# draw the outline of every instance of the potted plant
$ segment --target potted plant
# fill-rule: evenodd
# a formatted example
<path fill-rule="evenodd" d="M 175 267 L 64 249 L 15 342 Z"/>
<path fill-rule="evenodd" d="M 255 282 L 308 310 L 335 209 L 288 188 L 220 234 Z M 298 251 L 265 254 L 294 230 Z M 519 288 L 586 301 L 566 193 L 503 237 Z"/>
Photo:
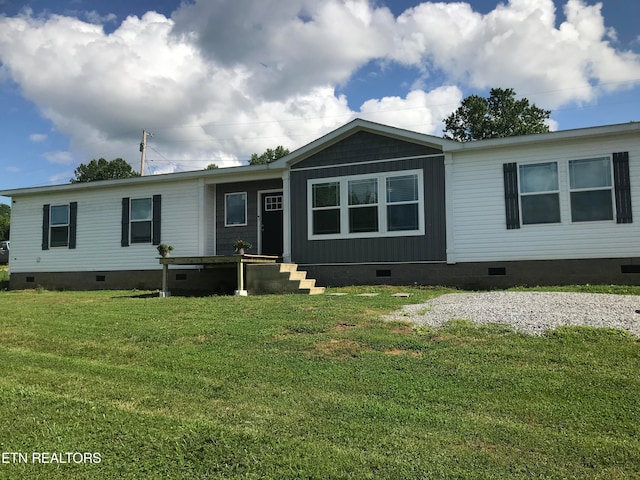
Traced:
<path fill-rule="evenodd" d="M 252 244 L 246 241 L 242 240 L 238 239 L 240 240 L 236 240 L 233 244 L 233 247 L 236 253 L 237 254 L 242 255 L 246 252 L 244 251 L 252 248 Z"/>
<path fill-rule="evenodd" d="M 174 248 L 173 246 L 162 243 L 156 247 L 156 248 L 161 257 L 169 257 L 171 252 Z"/>

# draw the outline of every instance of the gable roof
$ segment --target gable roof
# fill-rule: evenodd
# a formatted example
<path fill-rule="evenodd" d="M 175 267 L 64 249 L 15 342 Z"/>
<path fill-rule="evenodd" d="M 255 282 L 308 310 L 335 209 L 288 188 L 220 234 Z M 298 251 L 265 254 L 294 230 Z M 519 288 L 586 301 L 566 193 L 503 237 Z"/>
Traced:
<path fill-rule="evenodd" d="M 442 150 L 453 147 L 457 142 L 434 136 L 382 124 L 358 118 L 336 129 L 292 152 L 288 155 L 272 163 L 275 168 L 285 168 L 295 164 L 333 145 L 350 136 L 363 131 L 423 145 Z"/>

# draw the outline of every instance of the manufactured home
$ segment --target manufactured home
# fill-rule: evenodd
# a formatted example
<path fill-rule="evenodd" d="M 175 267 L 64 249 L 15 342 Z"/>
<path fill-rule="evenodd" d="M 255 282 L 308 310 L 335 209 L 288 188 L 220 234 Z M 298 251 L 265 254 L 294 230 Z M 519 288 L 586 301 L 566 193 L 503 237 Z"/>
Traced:
<path fill-rule="evenodd" d="M 175 257 L 195 259 L 232 256 L 234 240 L 242 239 L 254 244 L 250 253 L 297 265 L 324 286 L 354 284 L 427 284 L 487 288 L 521 285 L 581 283 L 640 284 L 640 227 L 632 216 L 640 207 L 640 122 L 463 143 L 357 119 L 270 164 L 149 176 L 128 179 L 6 190 L 0 194 L 11 198 L 12 209 L 10 269 L 10 288 L 160 288 L 162 270 L 155 246 L 161 243 L 173 244 Z M 209 268 L 195 261 L 172 264 L 168 280 L 172 289 L 233 290 L 237 280 L 233 264 Z"/>

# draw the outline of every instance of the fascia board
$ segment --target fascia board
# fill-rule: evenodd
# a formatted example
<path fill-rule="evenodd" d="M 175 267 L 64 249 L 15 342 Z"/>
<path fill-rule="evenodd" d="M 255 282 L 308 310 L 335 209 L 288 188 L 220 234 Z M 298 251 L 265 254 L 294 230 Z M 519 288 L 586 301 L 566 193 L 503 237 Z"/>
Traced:
<path fill-rule="evenodd" d="M 0 191 L 0 196 L 10 197 L 35 194 L 43 194 L 55 192 L 92 190 L 97 189 L 149 184 L 190 180 L 203 178 L 207 184 L 226 183 L 237 181 L 248 181 L 272 178 L 281 178 L 281 174 L 277 169 L 271 168 L 267 165 L 257 165 L 253 166 L 245 166 L 221 168 L 212 170 L 203 170 L 153 175 L 123 179 L 89 182 L 74 183 L 35 187 L 20 188 Z"/>
<path fill-rule="evenodd" d="M 640 133 L 640 122 L 628 122 L 630 123 L 558 131 L 546 133 L 491 139 L 466 142 L 453 142 L 445 148 L 445 152 L 468 151 L 497 148 L 505 148 L 543 143 L 548 143 L 585 138 L 594 138 L 599 137 Z"/>

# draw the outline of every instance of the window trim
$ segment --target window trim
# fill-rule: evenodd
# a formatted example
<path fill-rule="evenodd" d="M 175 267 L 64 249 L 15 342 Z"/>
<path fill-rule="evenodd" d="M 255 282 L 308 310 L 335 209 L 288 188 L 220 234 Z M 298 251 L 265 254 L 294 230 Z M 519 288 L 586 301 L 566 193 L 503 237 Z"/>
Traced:
<path fill-rule="evenodd" d="M 424 173 L 422 169 L 414 169 L 410 170 L 391 171 L 343 176 L 312 178 L 307 180 L 307 240 L 323 240 L 369 238 L 380 238 L 414 236 L 421 236 L 425 234 L 425 210 Z M 349 212 L 352 207 L 359 207 L 349 204 L 348 193 L 348 182 L 356 180 L 375 179 L 377 180 L 378 195 L 377 203 L 364 205 L 369 207 L 376 206 L 378 211 L 378 231 L 372 232 L 365 232 L 349 233 Z M 387 211 L 389 205 L 418 204 L 418 230 L 403 230 L 389 231 L 388 226 L 388 220 Z M 387 199 L 387 179 L 392 177 L 417 176 L 417 201 L 390 202 Z M 313 234 L 313 214 L 315 210 L 339 209 L 340 232 L 329 234 Z M 339 191 L 339 206 L 313 208 L 313 185 L 325 183 L 338 183 Z"/>
<path fill-rule="evenodd" d="M 617 213 L 615 191 L 615 176 L 612 155 L 601 155 L 568 159 L 566 163 L 568 208 L 569 216 L 571 224 L 617 223 Z M 573 220 L 573 214 L 572 193 L 603 191 L 610 190 L 611 202 L 611 219 L 586 220 Z M 610 186 L 600 187 L 576 188 L 571 188 L 571 163 L 586 160 L 596 160 L 598 159 L 607 159 L 609 164 L 609 170 L 610 174 L 609 178 L 610 182 Z"/>
<path fill-rule="evenodd" d="M 154 216 L 154 207 L 153 196 L 146 197 L 129 198 L 129 245 L 144 245 L 153 244 Z M 151 204 L 150 214 L 148 218 L 142 219 L 133 219 L 133 212 L 132 203 L 136 200 L 149 200 Z M 150 222 L 150 233 L 148 241 L 138 241 L 134 242 L 132 237 L 133 233 L 132 223 L 140 223 L 142 222 Z"/>
<path fill-rule="evenodd" d="M 517 184 L 518 202 L 520 226 L 524 227 L 544 225 L 553 225 L 562 224 L 562 194 L 559 160 L 547 160 L 544 161 L 518 162 L 516 171 L 517 179 Z M 558 208 L 560 216 L 559 220 L 555 222 L 547 222 L 525 223 L 522 197 L 545 195 L 550 195 L 554 194 L 558 196 Z M 522 193 L 521 190 L 522 183 L 521 174 L 521 167 L 536 165 L 543 165 L 546 164 L 555 164 L 556 168 L 557 189 Z"/>
<path fill-rule="evenodd" d="M 283 211 L 283 194 L 279 193 L 267 193 L 263 195 L 264 209 L 265 212 Z"/>
<path fill-rule="evenodd" d="M 69 248 L 70 243 L 71 223 L 71 211 L 70 204 L 53 204 L 49 206 L 49 224 L 48 222 L 49 230 L 48 240 L 49 242 L 49 248 Z M 54 224 L 52 219 L 53 209 L 58 207 L 65 207 L 67 215 L 66 216 L 68 221 L 64 224 Z M 66 242 L 63 244 L 53 245 L 53 228 L 66 228 Z"/>
<path fill-rule="evenodd" d="M 504 163 L 503 168 L 504 190 L 506 225 L 506 229 L 535 228 L 557 225 L 577 225 L 605 223 L 633 223 L 630 188 L 628 152 L 608 153 L 594 153 L 596 154 L 552 159 L 542 159 L 531 161 Z M 611 191 L 611 208 L 612 218 L 599 220 L 573 220 L 572 204 L 571 195 L 576 192 L 603 191 Z M 522 196 L 546 193 L 557 193 L 559 197 L 560 221 L 549 223 L 525 223 L 522 214 Z M 596 159 L 608 159 L 610 168 L 610 185 L 602 187 L 572 188 L 570 167 L 571 162 L 583 160 L 594 160 Z M 520 166 L 556 163 L 558 171 L 558 192 L 550 191 L 521 194 Z"/>
<path fill-rule="evenodd" d="M 225 193 L 224 202 L 224 223 L 225 227 L 239 227 L 248 226 L 248 196 L 246 191 L 242 192 L 233 192 Z M 228 197 L 236 195 L 240 195 L 244 197 L 244 223 L 228 223 Z"/>

